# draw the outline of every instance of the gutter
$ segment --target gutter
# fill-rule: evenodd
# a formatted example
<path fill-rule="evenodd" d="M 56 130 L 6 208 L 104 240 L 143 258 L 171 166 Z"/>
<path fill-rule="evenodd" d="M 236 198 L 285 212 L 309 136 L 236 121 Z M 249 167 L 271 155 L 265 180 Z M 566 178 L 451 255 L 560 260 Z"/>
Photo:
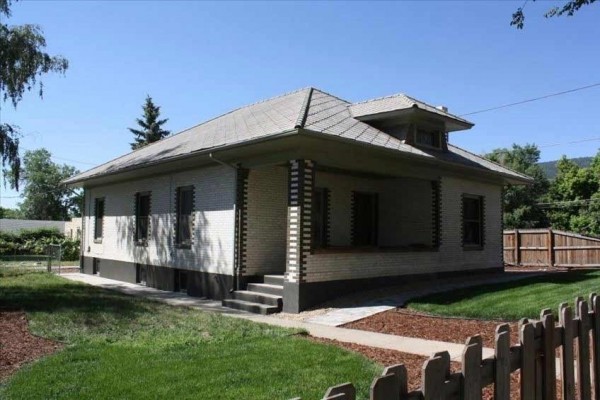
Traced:
<path fill-rule="evenodd" d="M 229 293 L 239 290 L 239 261 L 242 259 L 238 253 L 238 247 L 234 244 L 239 243 L 238 236 L 240 233 L 241 226 L 234 226 L 234 238 L 233 255 L 232 259 L 233 263 L 233 273 L 232 277 L 233 279 L 232 286 Z M 238 189 L 237 184 L 239 177 L 239 166 L 227 163 L 214 157 L 212 151 L 208 155 L 209 158 L 216 163 L 234 170 L 235 174 L 234 183 L 234 191 L 236 200 L 235 200 L 233 205 L 234 217 L 234 224 L 236 219 L 238 220 L 238 224 L 242 224 L 241 218 L 237 218 L 238 209 L 237 200 L 237 191 Z M 238 262 L 235 262 L 237 258 Z"/>

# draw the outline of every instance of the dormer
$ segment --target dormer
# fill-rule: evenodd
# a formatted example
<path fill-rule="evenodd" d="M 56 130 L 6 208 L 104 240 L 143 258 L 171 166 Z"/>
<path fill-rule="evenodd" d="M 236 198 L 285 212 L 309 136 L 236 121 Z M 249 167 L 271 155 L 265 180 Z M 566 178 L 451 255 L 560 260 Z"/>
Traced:
<path fill-rule="evenodd" d="M 447 150 L 447 133 L 455 131 L 470 129 L 475 124 L 449 113 L 446 107 L 434 107 L 403 94 L 390 96 L 353 104 L 349 108 L 353 117 L 368 124 L 401 140 L 405 143 L 426 149 Z"/>

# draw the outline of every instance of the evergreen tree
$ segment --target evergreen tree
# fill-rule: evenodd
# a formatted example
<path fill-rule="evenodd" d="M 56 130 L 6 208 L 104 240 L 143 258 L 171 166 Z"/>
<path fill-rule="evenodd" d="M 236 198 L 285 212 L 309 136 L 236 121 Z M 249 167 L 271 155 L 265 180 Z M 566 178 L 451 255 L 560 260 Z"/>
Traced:
<path fill-rule="evenodd" d="M 143 110 L 143 117 L 136 119 L 137 123 L 141 129 L 128 128 L 130 132 L 134 134 L 134 141 L 131 145 L 132 150 L 135 150 L 162 139 L 170 134 L 170 131 L 162 129 L 162 125 L 164 125 L 169 119 L 159 119 L 160 113 L 160 107 L 154 104 L 151 97 L 148 95 L 142 108 Z"/>

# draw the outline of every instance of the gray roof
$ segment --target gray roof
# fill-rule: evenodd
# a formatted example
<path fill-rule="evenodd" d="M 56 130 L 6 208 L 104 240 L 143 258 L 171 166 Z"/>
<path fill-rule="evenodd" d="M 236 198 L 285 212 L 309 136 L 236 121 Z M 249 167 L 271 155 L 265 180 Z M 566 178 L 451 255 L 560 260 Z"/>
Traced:
<path fill-rule="evenodd" d="M 449 146 L 449 153 L 427 152 L 408 144 L 355 118 L 355 113 L 368 107 L 372 109 L 389 108 L 388 101 L 398 102 L 416 101 L 406 97 L 393 96 L 388 98 L 353 104 L 314 88 L 306 88 L 234 110 L 103 164 L 70 178 L 65 183 L 74 183 L 136 167 L 168 160 L 202 151 L 232 146 L 252 140 L 294 131 L 301 128 L 327 135 L 332 135 L 431 159 L 438 159 L 468 166 L 474 166 L 513 177 L 520 180 L 529 178 L 454 146 Z M 444 112 L 427 105 L 440 113 Z M 419 108 L 426 104 L 419 102 Z"/>
<path fill-rule="evenodd" d="M 349 108 L 353 116 L 357 118 L 363 117 L 369 115 L 379 114 L 388 112 L 413 108 L 417 108 L 449 118 L 453 119 L 467 125 L 473 126 L 474 124 L 462 118 L 443 110 L 413 98 L 404 94 L 396 94 L 390 96 L 382 97 L 352 104 Z"/>

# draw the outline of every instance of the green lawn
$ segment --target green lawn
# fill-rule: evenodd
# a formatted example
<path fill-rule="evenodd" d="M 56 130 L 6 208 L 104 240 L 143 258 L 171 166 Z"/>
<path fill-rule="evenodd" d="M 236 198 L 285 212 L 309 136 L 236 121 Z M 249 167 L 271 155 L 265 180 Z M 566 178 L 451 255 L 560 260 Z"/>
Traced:
<path fill-rule="evenodd" d="M 576 272 L 548 274 L 543 276 L 533 277 L 513 282 L 480 286 L 432 295 L 412 300 L 407 306 L 411 309 L 437 315 L 466 317 L 488 319 L 517 320 L 524 317 L 533 318 L 539 318 L 540 311 L 546 307 L 556 312 L 560 303 L 567 302 L 572 303 L 577 296 L 583 296 L 586 300 L 591 292 L 600 293 L 600 271 L 578 271 Z"/>
<path fill-rule="evenodd" d="M 184 308 L 178 308 L 68 281 L 60 277 L 44 273 L 18 271 L 0 268 L 0 305 L 26 310 L 33 333 L 67 343 L 65 349 L 23 368 L 0 386 L 0 399 L 85 399 L 122 398 L 135 399 L 158 398 L 233 399 L 287 399 L 298 396 L 308 399 L 321 398 L 328 386 L 349 381 L 357 385 L 361 397 L 367 397 L 370 381 L 382 368 L 359 355 L 333 346 L 318 344 L 299 336 L 293 331 Z"/>

